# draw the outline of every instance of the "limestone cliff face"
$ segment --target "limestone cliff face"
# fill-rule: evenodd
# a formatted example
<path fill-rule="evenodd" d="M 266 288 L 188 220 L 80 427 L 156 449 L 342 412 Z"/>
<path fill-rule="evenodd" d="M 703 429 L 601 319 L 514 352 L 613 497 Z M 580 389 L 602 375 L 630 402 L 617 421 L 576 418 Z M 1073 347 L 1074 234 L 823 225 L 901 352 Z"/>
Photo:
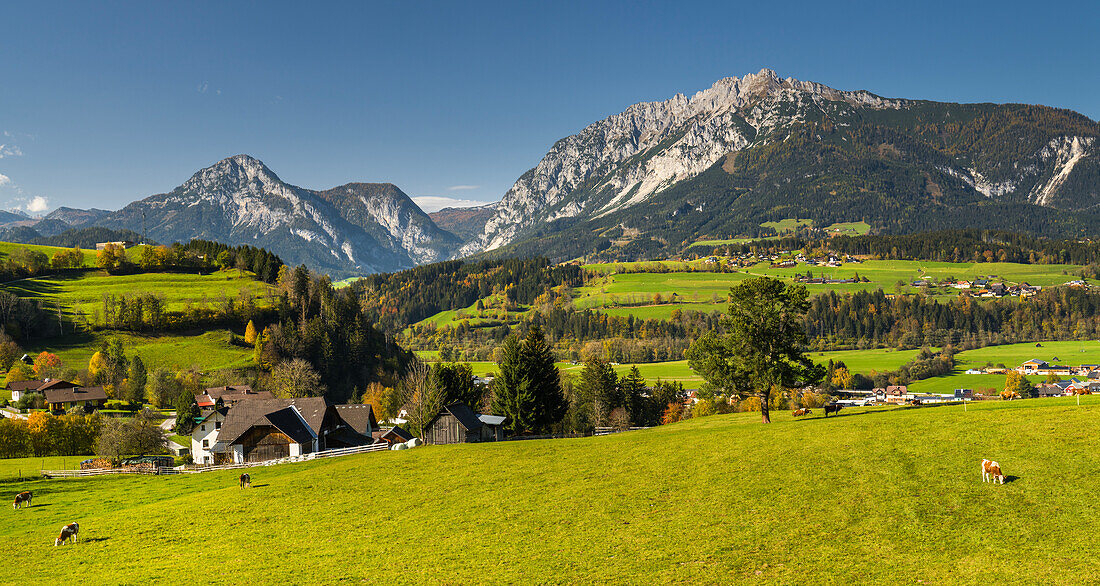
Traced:
<path fill-rule="evenodd" d="M 540 224 L 562 218 L 597 218 L 641 203 L 673 185 L 699 175 L 730 153 L 784 139 L 793 125 L 826 120 L 839 127 L 858 126 L 869 112 L 895 111 L 901 113 L 935 103 L 883 98 L 865 91 L 840 91 L 818 83 L 780 77 L 766 68 L 758 73 L 724 79 L 690 97 L 679 94 L 666 101 L 638 103 L 617 114 L 587 126 L 581 132 L 558 141 L 535 167 L 522 175 L 504 196 L 481 233 L 465 245 L 459 254 L 470 254 L 505 246 Z M 1002 162 L 994 169 L 963 161 L 941 166 L 944 173 L 960 178 L 986 197 L 1025 197 L 1017 191 L 1026 187 L 1026 198 L 1035 204 L 1059 206 L 1059 191 L 1083 160 L 1096 158 L 1094 137 L 1065 135 L 1052 138 L 1044 148 L 1027 153 L 1018 160 Z"/>

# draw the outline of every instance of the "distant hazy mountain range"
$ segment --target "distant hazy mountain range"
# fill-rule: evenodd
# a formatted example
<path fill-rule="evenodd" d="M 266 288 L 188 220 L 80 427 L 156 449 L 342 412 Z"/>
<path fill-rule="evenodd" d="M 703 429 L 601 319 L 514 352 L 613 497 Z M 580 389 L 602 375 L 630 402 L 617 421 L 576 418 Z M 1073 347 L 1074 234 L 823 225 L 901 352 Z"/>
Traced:
<path fill-rule="evenodd" d="M 61 208 L 36 224 L 23 217 L 0 216 L 0 226 L 32 226 L 44 236 L 68 228 L 92 225 L 141 231 L 143 213 L 149 237 L 163 243 L 197 237 L 267 247 L 286 261 L 339 275 L 392 270 L 469 254 L 547 255 L 562 260 L 597 250 L 616 252 L 625 258 L 676 251 L 695 239 L 758 234 L 764 221 L 795 217 L 826 223 L 867 220 L 878 232 L 909 232 L 948 227 L 1001 228 L 1055 236 L 1100 236 L 1100 124 L 1072 111 L 1018 104 L 958 104 L 881 97 L 865 91 L 844 91 L 763 71 L 724 79 L 694 95 L 636 104 L 557 142 L 536 166 L 522 175 L 499 203 L 477 208 L 452 208 L 426 214 L 395 185 L 354 183 L 319 192 L 285 183 L 256 159 L 240 154 L 203 169 L 171 192 L 147 197 L 115 212 Z"/>

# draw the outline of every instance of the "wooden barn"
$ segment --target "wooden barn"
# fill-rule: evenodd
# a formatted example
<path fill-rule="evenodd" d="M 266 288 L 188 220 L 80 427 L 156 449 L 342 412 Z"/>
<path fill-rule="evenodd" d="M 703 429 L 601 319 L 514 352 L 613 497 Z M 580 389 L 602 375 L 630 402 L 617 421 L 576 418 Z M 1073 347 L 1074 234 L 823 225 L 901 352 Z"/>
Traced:
<path fill-rule="evenodd" d="M 447 406 L 425 426 L 423 441 L 428 444 L 472 443 L 490 441 L 499 441 L 504 439 L 502 424 L 506 419 L 501 416 L 475 414 L 470 408 L 461 403 L 454 403 Z"/>
<path fill-rule="evenodd" d="M 237 401 L 226 413 L 224 422 L 217 431 L 217 435 L 209 439 L 216 441 L 211 450 L 217 463 L 223 461 L 235 463 L 264 461 L 332 449 L 372 444 L 377 424 L 370 405 L 333 405 L 325 396 L 293 399 L 250 399 Z"/>

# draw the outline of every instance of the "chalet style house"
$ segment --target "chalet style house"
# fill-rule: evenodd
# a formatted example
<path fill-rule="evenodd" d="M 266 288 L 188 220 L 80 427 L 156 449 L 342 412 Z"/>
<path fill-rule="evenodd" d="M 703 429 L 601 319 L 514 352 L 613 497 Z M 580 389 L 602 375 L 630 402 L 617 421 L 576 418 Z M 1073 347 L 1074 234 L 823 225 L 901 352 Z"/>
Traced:
<path fill-rule="evenodd" d="M 193 452 L 196 463 L 211 464 L 257 462 L 301 455 L 324 450 L 372 444 L 372 435 L 377 429 L 377 423 L 370 405 L 335 405 L 326 397 L 283 399 L 253 397 L 232 401 L 232 405 L 203 410 L 202 415 L 192 433 Z"/>
<path fill-rule="evenodd" d="M 105 391 L 102 387 L 81 387 L 65 380 L 45 378 L 47 379 L 21 381 L 10 383 L 7 388 L 11 391 L 11 401 L 18 401 L 25 395 L 29 393 L 38 393 L 44 395 L 47 409 L 53 412 L 64 412 L 75 409 L 81 409 L 89 413 L 104 406 L 108 398 Z"/>
<path fill-rule="evenodd" d="M 474 413 L 469 407 L 461 403 L 454 403 L 447 406 L 425 426 L 423 440 L 428 444 L 438 444 L 469 443 L 491 441 L 500 441 L 504 439 L 504 434 L 502 426 L 506 418 L 502 416 L 479 414 Z"/>

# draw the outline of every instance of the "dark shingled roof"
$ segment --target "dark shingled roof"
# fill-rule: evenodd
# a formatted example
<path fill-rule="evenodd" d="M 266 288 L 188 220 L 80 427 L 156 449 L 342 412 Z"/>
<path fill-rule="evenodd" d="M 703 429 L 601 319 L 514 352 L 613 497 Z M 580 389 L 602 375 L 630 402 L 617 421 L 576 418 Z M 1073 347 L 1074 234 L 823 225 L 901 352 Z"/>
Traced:
<path fill-rule="evenodd" d="M 78 388 L 70 388 L 50 389 L 45 391 L 45 398 L 48 403 L 61 403 L 79 401 L 90 401 L 107 400 L 107 395 L 103 387 L 82 387 Z"/>
<path fill-rule="evenodd" d="M 371 405 L 342 404 L 335 406 L 338 414 L 343 421 L 356 432 L 363 435 L 369 435 L 378 428 L 377 422 Z"/>
<path fill-rule="evenodd" d="M 293 407 L 288 407 L 268 414 L 264 417 L 270 424 L 278 429 L 288 436 L 297 443 L 304 444 L 312 441 L 315 436 Z"/>
<path fill-rule="evenodd" d="M 59 389 L 71 389 L 76 388 L 80 385 L 59 379 L 55 379 L 47 382 L 38 387 L 37 391 L 43 391 Z"/>
<path fill-rule="evenodd" d="M 271 399 L 275 398 L 271 392 L 267 391 L 253 391 L 249 385 L 235 385 L 231 386 L 206 388 L 204 392 L 195 395 L 196 403 L 201 407 L 213 406 L 217 400 L 221 399 L 224 404 L 232 404 L 245 399 Z"/>
<path fill-rule="evenodd" d="M 320 435 L 325 414 L 330 405 L 325 397 L 312 397 L 310 398 L 284 399 L 267 399 L 253 398 L 237 402 L 230 408 L 218 438 L 230 445 L 255 425 L 276 424 L 268 419 L 266 415 L 295 406 L 313 435 Z M 288 436 L 292 436 L 284 430 Z"/>
<path fill-rule="evenodd" d="M 409 432 L 400 426 L 394 426 L 393 428 L 382 434 L 379 439 L 389 442 L 398 442 L 396 441 L 404 442 L 413 439 L 414 436 Z"/>
<path fill-rule="evenodd" d="M 43 385 L 46 381 L 39 379 L 35 380 L 30 380 L 13 382 L 7 385 L 7 389 L 14 391 L 32 391 L 36 390 Z"/>
<path fill-rule="evenodd" d="M 468 431 L 475 431 L 481 428 L 483 424 L 476 414 L 468 407 L 464 404 L 455 402 L 445 407 L 445 410 L 455 417 L 464 428 Z"/>

